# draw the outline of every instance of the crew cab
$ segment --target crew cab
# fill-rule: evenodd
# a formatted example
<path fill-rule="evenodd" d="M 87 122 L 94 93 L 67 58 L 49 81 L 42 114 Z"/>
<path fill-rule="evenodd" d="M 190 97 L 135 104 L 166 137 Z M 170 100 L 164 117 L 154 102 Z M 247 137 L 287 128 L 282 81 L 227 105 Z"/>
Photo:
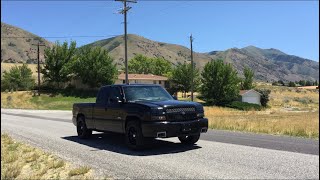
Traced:
<path fill-rule="evenodd" d="M 73 104 L 73 116 L 72 120 L 77 130 L 78 138 L 88 138 L 92 135 L 92 131 L 124 133 L 127 146 L 132 149 L 139 149 L 143 148 L 147 139 L 154 138 L 161 138 L 178 137 L 181 143 L 190 145 L 194 144 L 199 140 L 200 134 L 207 132 L 208 126 L 208 119 L 204 117 L 204 110 L 202 105 L 196 102 L 184 101 L 179 101 L 168 93 L 165 89 L 158 85 L 134 84 L 123 84 L 119 85 L 110 85 L 101 87 L 96 98 L 96 103 L 77 103 Z"/>

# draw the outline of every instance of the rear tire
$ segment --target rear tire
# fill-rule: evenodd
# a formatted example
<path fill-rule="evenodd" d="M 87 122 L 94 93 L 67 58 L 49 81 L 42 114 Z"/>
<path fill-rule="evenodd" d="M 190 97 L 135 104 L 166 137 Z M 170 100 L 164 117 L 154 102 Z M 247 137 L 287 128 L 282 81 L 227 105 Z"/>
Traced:
<path fill-rule="evenodd" d="M 77 122 L 77 133 L 79 138 L 82 139 L 86 139 L 90 137 L 91 137 L 92 133 L 92 130 L 88 129 L 85 122 L 85 118 L 83 116 L 79 116 Z"/>
<path fill-rule="evenodd" d="M 125 140 L 126 144 L 130 149 L 135 150 L 139 150 L 143 148 L 144 148 L 145 142 L 145 138 L 143 137 L 142 130 L 138 121 L 129 121 L 126 126 L 125 136 Z"/>
<path fill-rule="evenodd" d="M 195 144 L 199 139 L 200 138 L 200 134 L 196 134 L 198 135 L 183 136 L 178 137 L 180 141 L 182 144 L 191 145 Z"/>

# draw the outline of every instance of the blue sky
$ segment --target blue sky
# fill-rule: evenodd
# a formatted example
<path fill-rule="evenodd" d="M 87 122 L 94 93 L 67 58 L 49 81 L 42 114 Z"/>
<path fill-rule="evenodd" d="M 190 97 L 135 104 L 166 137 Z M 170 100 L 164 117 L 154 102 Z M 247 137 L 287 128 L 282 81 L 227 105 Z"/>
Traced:
<path fill-rule="evenodd" d="M 131 8 L 128 15 L 128 33 L 137 34 L 153 40 L 182 45 L 189 47 L 189 36 L 191 32 L 194 37 L 194 51 L 199 52 L 207 52 L 215 50 L 225 50 L 234 47 L 240 48 L 252 45 L 262 48 L 275 48 L 287 53 L 318 61 L 319 57 L 319 1 L 284 1 L 280 2 L 274 1 L 139 1 L 135 4 L 130 4 Z M 1 1 L 1 21 L 24 29 L 40 36 L 66 36 L 97 35 L 110 36 L 123 34 L 123 15 L 115 13 L 122 7 L 122 3 L 114 1 L 42 1 Z M 94 38 L 73 38 L 80 46 L 103 38 Z M 47 39 L 51 41 L 72 40 L 68 39 Z"/>

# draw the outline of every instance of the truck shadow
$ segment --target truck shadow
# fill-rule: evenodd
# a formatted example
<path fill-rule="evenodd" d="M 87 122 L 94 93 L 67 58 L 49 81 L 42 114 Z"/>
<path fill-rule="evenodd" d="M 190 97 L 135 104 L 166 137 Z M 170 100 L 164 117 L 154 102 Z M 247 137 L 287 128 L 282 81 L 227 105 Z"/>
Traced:
<path fill-rule="evenodd" d="M 146 148 L 142 150 L 135 151 L 128 149 L 125 143 L 124 139 L 124 135 L 120 134 L 112 133 L 96 133 L 98 134 L 93 134 L 91 138 L 87 139 L 81 139 L 76 136 L 70 136 L 62 137 L 62 139 L 68 140 L 74 142 L 95 148 L 95 150 L 90 150 L 93 151 L 106 150 L 122 154 L 136 156 L 147 156 L 154 155 L 169 154 L 183 152 L 198 149 L 202 147 L 195 145 L 184 145 L 180 143 L 176 143 L 164 140 L 165 139 L 157 139 L 147 142 Z"/>

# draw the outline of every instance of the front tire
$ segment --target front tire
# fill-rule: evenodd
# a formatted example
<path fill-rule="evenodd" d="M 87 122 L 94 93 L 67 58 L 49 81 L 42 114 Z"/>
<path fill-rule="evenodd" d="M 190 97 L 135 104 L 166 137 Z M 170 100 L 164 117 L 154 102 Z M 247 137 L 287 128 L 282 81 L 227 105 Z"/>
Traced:
<path fill-rule="evenodd" d="M 79 116 L 81 117 L 78 117 L 77 126 L 77 133 L 79 138 L 81 139 L 85 139 L 89 138 L 92 134 L 92 130 L 88 129 L 85 122 L 85 118 L 83 116 Z"/>
<path fill-rule="evenodd" d="M 183 136 L 178 137 L 180 141 L 182 144 L 191 145 L 195 144 L 199 139 L 200 138 L 200 134 L 196 134 L 198 135 Z"/>
<path fill-rule="evenodd" d="M 126 144 L 129 148 L 134 150 L 138 150 L 143 148 L 145 144 L 145 139 L 143 136 L 142 131 L 140 125 L 138 121 L 129 121 L 126 126 L 125 137 Z"/>

